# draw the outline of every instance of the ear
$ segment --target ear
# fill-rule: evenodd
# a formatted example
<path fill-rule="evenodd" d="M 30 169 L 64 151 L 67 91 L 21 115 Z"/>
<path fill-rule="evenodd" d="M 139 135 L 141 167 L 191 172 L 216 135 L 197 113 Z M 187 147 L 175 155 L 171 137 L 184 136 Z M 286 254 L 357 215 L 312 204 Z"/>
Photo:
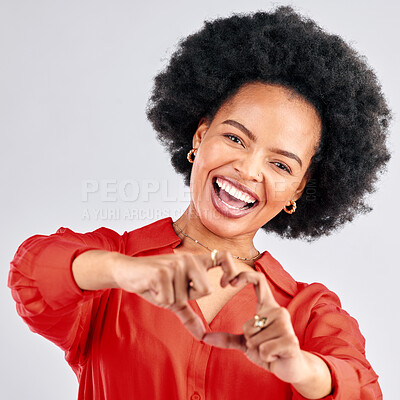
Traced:
<path fill-rule="evenodd" d="M 292 197 L 292 200 L 296 201 L 301 197 L 306 186 L 311 176 L 307 171 L 304 176 L 298 187 Z M 290 206 L 290 202 L 286 205 L 289 206 Z"/>
<path fill-rule="evenodd" d="M 199 121 L 198 127 L 193 137 L 192 144 L 195 149 L 199 148 L 200 144 L 204 137 L 209 127 L 209 123 L 207 119 L 204 117 Z"/>

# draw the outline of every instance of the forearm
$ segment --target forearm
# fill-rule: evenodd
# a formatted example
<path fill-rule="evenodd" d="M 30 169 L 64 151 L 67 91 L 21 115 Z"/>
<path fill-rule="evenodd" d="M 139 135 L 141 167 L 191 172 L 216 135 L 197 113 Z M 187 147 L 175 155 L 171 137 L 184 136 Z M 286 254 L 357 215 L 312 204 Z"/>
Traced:
<path fill-rule="evenodd" d="M 319 357 L 311 353 L 304 351 L 302 351 L 304 367 L 302 369 L 304 375 L 300 381 L 296 383 L 292 383 L 292 386 L 304 397 L 308 399 L 320 399 L 330 394 L 332 390 L 332 379 L 330 371 L 326 363 Z"/>
<path fill-rule="evenodd" d="M 76 257 L 72 264 L 72 274 L 79 288 L 83 290 L 98 290 L 118 287 L 118 286 L 114 278 L 113 269 L 117 258 L 122 255 L 116 252 L 100 250 L 88 250 Z"/>

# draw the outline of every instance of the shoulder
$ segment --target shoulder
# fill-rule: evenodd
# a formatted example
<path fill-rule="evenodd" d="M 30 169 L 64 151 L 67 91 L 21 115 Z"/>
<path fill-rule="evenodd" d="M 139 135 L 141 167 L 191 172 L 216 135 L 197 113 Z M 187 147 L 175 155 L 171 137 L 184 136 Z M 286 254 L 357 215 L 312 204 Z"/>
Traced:
<path fill-rule="evenodd" d="M 257 263 L 259 268 L 268 278 L 271 281 L 293 299 L 291 301 L 305 301 L 311 305 L 320 302 L 328 302 L 333 303 L 340 307 L 341 305 L 339 298 L 335 293 L 327 288 L 324 284 L 316 282 L 312 283 L 308 283 L 295 280 L 288 271 L 286 271 L 280 263 L 267 251 L 265 251 Z"/>
<path fill-rule="evenodd" d="M 49 236 L 55 240 L 60 239 L 64 241 L 79 243 L 89 246 L 98 246 L 102 248 L 120 252 L 132 256 L 145 251 L 158 249 L 169 246 L 174 246 L 180 242 L 180 238 L 175 233 L 172 226 L 172 217 L 167 217 L 148 224 L 130 231 L 126 231 L 122 234 L 106 227 L 102 227 L 90 232 L 81 233 L 65 227 L 60 227 L 55 233 Z"/>
<path fill-rule="evenodd" d="M 172 217 L 166 217 L 126 233 L 127 237 L 127 241 L 126 243 L 128 255 L 137 255 L 144 252 L 153 251 L 167 247 L 175 247 L 179 244 L 181 240 L 176 234 L 172 226 Z"/>
<path fill-rule="evenodd" d="M 64 240 L 76 242 L 80 242 L 87 245 L 92 245 L 96 243 L 105 245 L 105 247 L 108 247 L 107 244 L 114 248 L 118 245 L 123 238 L 124 235 L 121 235 L 115 231 L 109 228 L 105 227 L 101 227 L 89 232 L 76 232 L 69 228 L 64 227 L 60 227 L 53 236 L 54 238 L 60 237 Z"/>

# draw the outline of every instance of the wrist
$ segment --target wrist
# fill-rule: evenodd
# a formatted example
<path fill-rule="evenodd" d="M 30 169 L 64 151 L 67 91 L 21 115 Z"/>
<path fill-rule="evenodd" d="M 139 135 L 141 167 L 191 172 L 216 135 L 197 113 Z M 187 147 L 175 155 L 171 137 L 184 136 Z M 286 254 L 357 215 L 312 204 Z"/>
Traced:
<path fill-rule="evenodd" d="M 318 356 L 303 350 L 301 351 L 302 365 L 302 371 L 301 378 L 297 381 L 290 384 L 304 397 L 310 399 L 320 399 L 329 395 L 332 390 L 332 379 L 330 371 L 326 363 Z"/>
<path fill-rule="evenodd" d="M 107 274 L 109 278 L 109 288 L 121 288 L 120 283 L 121 269 L 123 264 L 122 262 L 122 258 L 127 257 L 119 252 L 110 252 L 107 256 L 106 266 Z"/>

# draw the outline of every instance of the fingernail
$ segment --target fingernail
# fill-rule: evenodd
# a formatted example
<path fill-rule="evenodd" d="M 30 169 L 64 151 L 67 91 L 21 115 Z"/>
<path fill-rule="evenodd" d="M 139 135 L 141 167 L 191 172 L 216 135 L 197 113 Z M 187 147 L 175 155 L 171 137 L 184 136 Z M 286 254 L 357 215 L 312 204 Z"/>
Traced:
<path fill-rule="evenodd" d="M 210 343 L 207 343 L 207 338 L 203 338 L 202 342 L 203 344 L 207 344 L 207 345 Z"/>

